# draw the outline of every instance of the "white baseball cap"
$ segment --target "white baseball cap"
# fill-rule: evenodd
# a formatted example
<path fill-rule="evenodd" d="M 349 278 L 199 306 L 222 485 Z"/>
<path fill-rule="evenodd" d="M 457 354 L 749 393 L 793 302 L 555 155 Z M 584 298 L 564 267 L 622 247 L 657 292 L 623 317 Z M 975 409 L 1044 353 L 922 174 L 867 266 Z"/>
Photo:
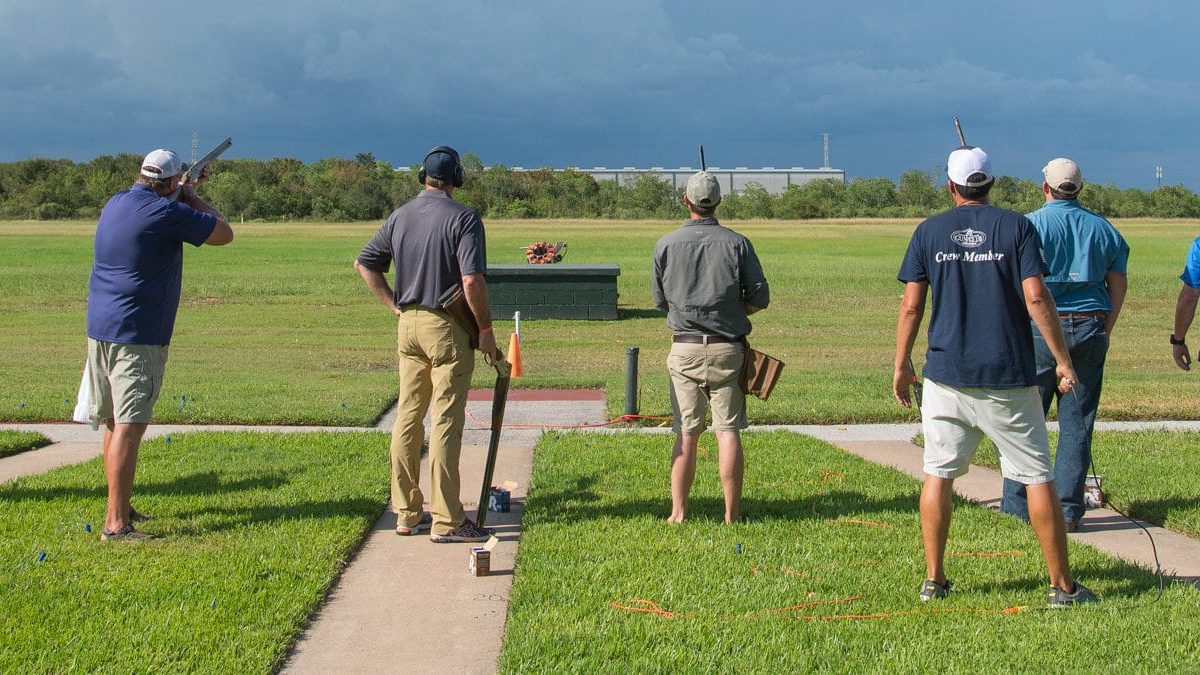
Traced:
<path fill-rule="evenodd" d="M 947 176 L 954 184 L 966 187 L 978 187 L 989 184 L 994 178 L 989 156 L 980 148 L 974 147 L 962 147 L 952 152 L 949 156 L 947 164 Z"/>
<path fill-rule="evenodd" d="M 1044 175 L 1046 184 L 1052 188 L 1064 194 L 1077 194 L 1082 188 L 1084 183 L 1080 169 L 1074 161 L 1066 158 L 1057 158 L 1050 161 L 1042 170 Z"/>
<path fill-rule="evenodd" d="M 172 151 L 164 149 L 156 149 L 145 156 L 141 166 L 141 175 L 151 178 L 168 178 L 177 175 L 182 169 L 182 163 L 179 157 Z"/>

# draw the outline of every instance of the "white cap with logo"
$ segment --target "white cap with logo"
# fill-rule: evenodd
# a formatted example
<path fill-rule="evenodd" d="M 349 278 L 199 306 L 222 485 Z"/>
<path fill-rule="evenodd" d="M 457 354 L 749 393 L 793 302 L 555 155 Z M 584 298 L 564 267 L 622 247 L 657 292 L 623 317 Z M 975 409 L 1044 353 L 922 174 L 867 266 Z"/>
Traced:
<path fill-rule="evenodd" d="M 168 178 L 177 175 L 182 169 L 182 163 L 179 157 L 173 151 L 162 149 L 156 149 L 145 156 L 141 166 L 141 175 L 151 178 Z"/>
<path fill-rule="evenodd" d="M 966 187 L 979 187 L 987 184 L 992 181 L 994 177 L 989 157 L 981 148 L 973 147 L 962 147 L 952 152 L 949 156 L 947 164 L 947 176 L 954 184 Z"/>

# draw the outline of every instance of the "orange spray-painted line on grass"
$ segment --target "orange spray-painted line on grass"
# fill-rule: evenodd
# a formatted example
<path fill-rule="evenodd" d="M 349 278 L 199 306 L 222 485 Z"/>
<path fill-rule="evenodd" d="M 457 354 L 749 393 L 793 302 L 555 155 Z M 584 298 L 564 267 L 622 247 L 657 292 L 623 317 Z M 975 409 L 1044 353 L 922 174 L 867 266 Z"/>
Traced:
<path fill-rule="evenodd" d="M 833 521 L 835 523 L 840 523 L 861 525 L 889 529 L 893 526 L 892 525 L 873 521 L 848 518 L 840 518 Z"/>
<path fill-rule="evenodd" d="M 1016 606 L 1000 609 L 978 608 L 951 608 L 865 614 L 848 614 L 819 616 L 811 615 L 794 617 L 798 619 L 811 621 L 842 620 L 866 620 L 892 618 L 906 616 L 916 616 L 928 614 L 979 613 L 1014 615 L 1029 609 L 1024 606 Z"/>
<path fill-rule="evenodd" d="M 647 599 L 634 599 L 625 604 L 614 601 L 609 604 L 615 609 L 637 613 L 651 614 L 668 619 L 672 619 L 685 615 L 680 613 L 662 609 L 657 603 Z M 750 616 L 766 614 L 782 614 L 820 606 L 849 603 L 861 599 L 862 595 L 838 599 L 817 601 L 798 604 L 793 606 L 754 611 L 746 614 L 740 614 L 737 616 Z"/>
<path fill-rule="evenodd" d="M 616 609 L 639 613 L 646 613 L 664 617 L 664 618 L 671 619 L 675 617 L 675 613 L 670 611 L 664 610 L 652 601 L 644 599 L 637 599 L 629 601 L 631 605 L 623 605 L 615 601 L 611 602 L 611 606 Z"/>
<path fill-rule="evenodd" d="M 852 596 L 846 598 L 827 600 L 809 602 L 787 607 L 766 610 L 767 613 L 784 613 L 791 612 L 818 606 L 838 604 L 844 604 L 860 600 L 864 596 Z"/>

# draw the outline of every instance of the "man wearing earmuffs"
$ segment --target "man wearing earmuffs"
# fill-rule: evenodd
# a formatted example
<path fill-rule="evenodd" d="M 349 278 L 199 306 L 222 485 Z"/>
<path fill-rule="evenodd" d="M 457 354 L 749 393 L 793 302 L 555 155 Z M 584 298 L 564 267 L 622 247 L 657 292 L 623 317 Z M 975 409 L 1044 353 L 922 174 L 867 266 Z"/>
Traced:
<path fill-rule="evenodd" d="M 475 361 L 468 330 L 442 309 L 441 298 L 459 283 L 479 329 L 478 349 L 488 355 L 497 354 L 487 294 L 484 226 L 478 212 L 452 199 L 455 188 L 462 186 L 466 177 L 457 151 L 447 146 L 438 146 L 427 152 L 418 175 L 424 191 L 392 213 L 353 263 L 369 289 L 398 317 L 399 393 L 391 444 L 391 504 L 397 515 L 397 535 L 414 535 L 427 530 L 433 542 L 480 542 L 492 534 L 465 517 L 460 497 L 459 461 L 468 390 Z M 424 498 L 419 486 L 420 457 L 424 436 L 424 418 L 432 405 L 432 423 L 428 450 L 431 475 L 430 513 L 423 512 Z M 385 276 L 393 260 L 396 264 L 394 291 Z"/>

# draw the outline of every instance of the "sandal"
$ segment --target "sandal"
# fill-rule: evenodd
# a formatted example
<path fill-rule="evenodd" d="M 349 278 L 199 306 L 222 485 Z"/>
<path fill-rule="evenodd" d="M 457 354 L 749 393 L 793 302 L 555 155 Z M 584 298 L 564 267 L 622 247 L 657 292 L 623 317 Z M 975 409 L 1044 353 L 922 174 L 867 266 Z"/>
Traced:
<path fill-rule="evenodd" d="M 112 532 L 103 527 L 100 536 L 100 541 L 118 541 L 137 542 L 155 539 L 156 536 L 136 530 L 132 524 L 127 524 L 116 532 Z"/>

